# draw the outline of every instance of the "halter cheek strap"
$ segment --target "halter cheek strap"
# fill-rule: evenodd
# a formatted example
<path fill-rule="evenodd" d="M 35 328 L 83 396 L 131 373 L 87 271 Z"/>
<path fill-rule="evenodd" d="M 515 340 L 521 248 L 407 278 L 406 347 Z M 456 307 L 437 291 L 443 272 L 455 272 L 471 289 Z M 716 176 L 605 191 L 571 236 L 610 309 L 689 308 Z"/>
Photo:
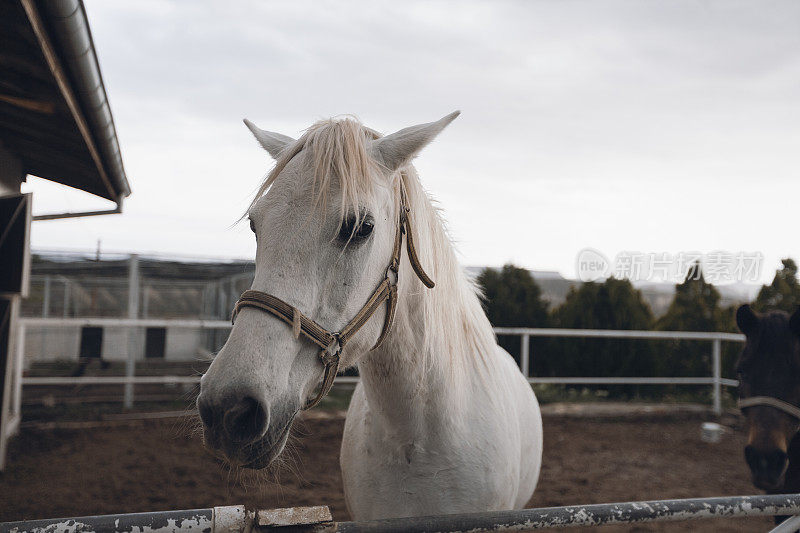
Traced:
<path fill-rule="evenodd" d="M 372 350 L 378 348 L 388 335 L 394 319 L 398 296 L 397 289 L 403 237 L 405 235 L 410 264 L 415 273 L 425 286 L 432 289 L 435 284 L 422 268 L 418 258 L 412 235 L 410 214 L 403 176 L 401 174 L 400 185 L 399 219 L 390 263 L 387 268 L 385 276 L 359 311 L 339 332 L 331 332 L 290 304 L 275 296 L 261 291 L 249 290 L 244 292 L 234 306 L 231 319 L 233 323 L 239 311 L 245 307 L 255 308 L 273 315 L 291 327 L 296 339 L 301 335 L 320 348 L 319 356 L 324 366 L 324 376 L 316 396 L 307 402 L 302 409 L 309 409 L 317 405 L 331 389 L 337 373 L 342 350 L 346 344 L 369 320 L 385 301 L 387 305 L 386 316 L 382 330 Z"/>
<path fill-rule="evenodd" d="M 748 398 L 740 399 L 737 404 L 740 409 L 755 406 L 767 406 L 775 408 L 799 420 L 800 420 L 800 408 L 782 400 L 773 397 L 765 396 L 754 396 Z"/>

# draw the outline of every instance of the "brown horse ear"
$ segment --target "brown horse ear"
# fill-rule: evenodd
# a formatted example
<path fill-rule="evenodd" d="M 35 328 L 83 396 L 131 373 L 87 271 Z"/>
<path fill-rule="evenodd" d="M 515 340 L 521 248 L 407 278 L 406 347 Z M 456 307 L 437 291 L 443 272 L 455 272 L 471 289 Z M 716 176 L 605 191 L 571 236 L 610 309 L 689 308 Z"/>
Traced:
<path fill-rule="evenodd" d="M 747 303 L 738 308 L 736 315 L 736 322 L 738 327 L 746 336 L 750 336 L 757 331 L 759 319 L 755 312 L 754 312 Z"/>
<path fill-rule="evenodd" d="M 800 307 L 798 307 L 791 316 L 789 321 L 790 329 L 794 334 L 800 336 Z"/>

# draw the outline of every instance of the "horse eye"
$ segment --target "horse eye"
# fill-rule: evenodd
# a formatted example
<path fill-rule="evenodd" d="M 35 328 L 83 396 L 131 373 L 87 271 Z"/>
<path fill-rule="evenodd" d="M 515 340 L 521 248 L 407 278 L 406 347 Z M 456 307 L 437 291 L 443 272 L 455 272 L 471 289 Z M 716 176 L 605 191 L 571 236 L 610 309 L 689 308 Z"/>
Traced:
<path fill-rule="evenodd" d="M 374 228 L 374 224 L 371 218 L 367 216 L 363 216 L 358 224 L 358 227 L 356 227 L 357 222 L 355 216 L 350 216 L 342 223 L 338 237 L 339 241 L 344 242 L 358 242 L 367 238 L 372 232 Z"/>
<path fill-rule="evenodd" d="M 358 237 L 364 238 L 370 235 L 374 228 L 374 223 L 370 220 L 363 220 L 358 229 L 356 233 Z"/>

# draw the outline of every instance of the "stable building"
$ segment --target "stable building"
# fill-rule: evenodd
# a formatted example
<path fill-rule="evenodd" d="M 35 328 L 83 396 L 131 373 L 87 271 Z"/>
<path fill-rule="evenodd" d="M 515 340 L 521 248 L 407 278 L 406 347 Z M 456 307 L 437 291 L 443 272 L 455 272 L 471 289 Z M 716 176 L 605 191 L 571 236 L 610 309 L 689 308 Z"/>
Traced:
<path fill-rule="evenodd" d="M 21 365 L 14 347 L 21 302 L 29 292 L 30 247 L 30 221 L 121 213 L 123 200 L 131 193 L 123 165 L 115 128 L 83 3 L 79 0 L 44 1 L 40 0 L 8 0 L 0 3 L 0 452 L 0 470 L 4 464 L 6 439 L 15 432 L 19 424 L 20 402 L 15 385 L 21 378 Z M 77 213 L 62 212 L 32 216 L 30 195 L 21 194 L 21 185 L 29 175 L 53 181 L 114 202 L 115 207 L 104 211 Z"/>
<path fill-rule="evenodd" d="M 54 362 L 67 363 L 96 358 L 108 363 L 127 361 L 129 357 L 138 362 L 193 362 L 206 359 L 221 347 L 228 335 L 228 329 L 179 326 L 170 325 L 177 321 L 229 321 L 231 310 L 239 295 L 251 285 L 254 273 L 253 260 L 207 260 L 149 255 L 89 254 L 66 252 L 40 252 L 33 253 L 28 297 L 23 302 L 21 316 L 33 319 L 115 319 L 136 318 L 150 321 L 150 325 L 134 328 L 105 323 L 68 324 L 55 327 L 45 321 L 25 326 L 25 369 Z M 131 297 L 136 300 L 135 315 L 131 315 Z"/>

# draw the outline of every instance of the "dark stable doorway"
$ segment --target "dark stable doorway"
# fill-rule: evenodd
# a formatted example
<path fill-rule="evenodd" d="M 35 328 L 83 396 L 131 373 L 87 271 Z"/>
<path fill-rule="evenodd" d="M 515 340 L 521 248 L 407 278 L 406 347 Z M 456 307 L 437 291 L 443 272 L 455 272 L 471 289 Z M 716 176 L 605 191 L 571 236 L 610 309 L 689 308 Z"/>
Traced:
<path fill-rule="evenodd" d="M 146 328 L 145 358 L 165 358 L 165 352 L 166 328 Z"/>
<path fill-rule="evenodd" d="M 80 358 L 101 358 L 102 350 L 103 328 L 99 327 L 83 327 L 81 331 L 80 354 Z"/>

